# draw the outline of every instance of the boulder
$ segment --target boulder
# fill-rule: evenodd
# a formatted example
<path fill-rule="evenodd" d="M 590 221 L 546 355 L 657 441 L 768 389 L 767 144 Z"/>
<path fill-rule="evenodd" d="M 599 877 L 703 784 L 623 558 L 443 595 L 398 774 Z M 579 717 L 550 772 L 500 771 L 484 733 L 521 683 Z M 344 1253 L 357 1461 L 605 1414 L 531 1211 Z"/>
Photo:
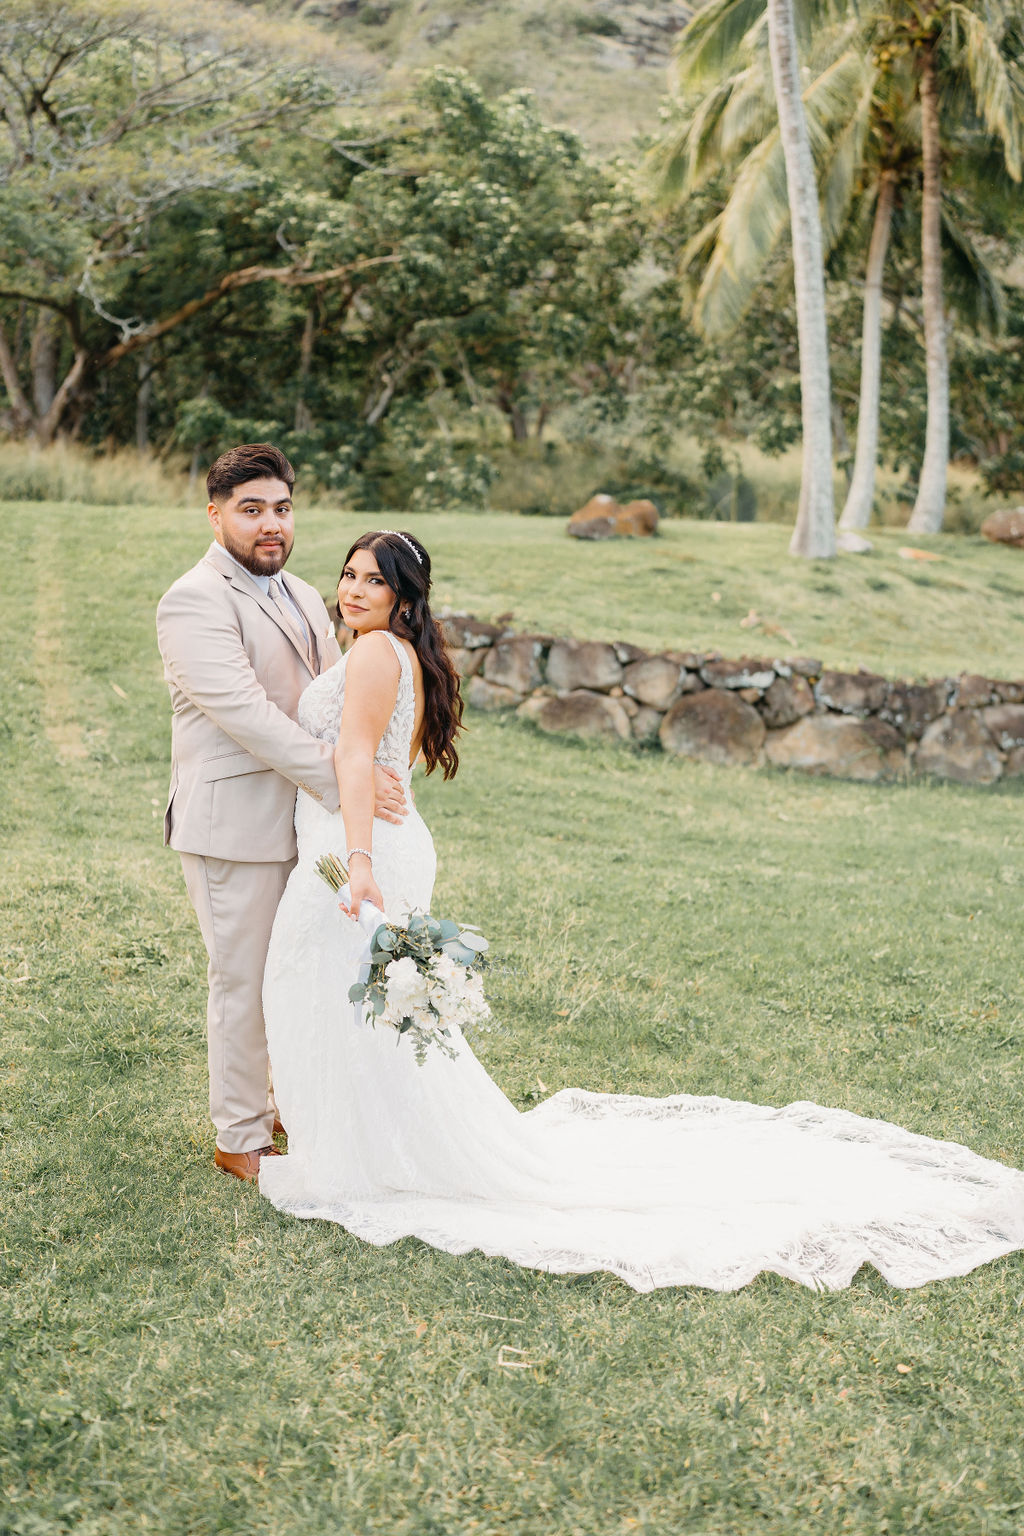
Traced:
<path fill-rule="evenodd" d="M 755 688 L 761 690 L 768 688 L 775 679 L 776 674 L 770 661 L 743 657 L 738 660 L 721 659 L 710 660 L 700 667 L 700 676 L 708 687 L 724 689 L 736 689 Z"/>
<path fill-rule="evenodd" d="M 952 713 L 934 721 L 926 728 L 915 756 L 915 767 L 918 772 L 963 783 L 989 784 L 996 781 L 1002 774 L 1002 762 L 978 712 L 972 709 L 957 709 Z"/>
<path fill-rule="evenodd" d="M 567 531 L 573 537 L 592 540 L 619 537 L 647 537 L 656 533 L 659 519 L 657 508 L 648 500 L 633 501 L 623 506 L 610 496 L 600 493 L 590 498 L 584 506 L 573 513 L 569 520 Z"/>
<path fill-rule="evenodd" d="M 861 715 L 878 712 L 885 702 L 889 684 L 885 678 L 862 670 L 854 673 L 825 670 L 821 674 L 815 690 L 816 698 L 821 705 L 844 714 Z"/>
<path fill-rule="evenodd" d="M 491 646 L 501 632 L 498 625 L 483 622 L 464 614 L 450 614 L 442 616 L 440 621 L 447 643 L 453 647 L 471 650 Z"/>
<path fill-rule="evenodd" d="M 678 664 L 662 654 L 635 661 L 626 667 L 623 677 L 623 687 L 625 692 L 642 704 L 661 711 L 666 710 L 675 699 L 680 689 L 682 670 Z"/>
<path fill-rule="evenodd" d="M 814 697 L 810 685 L 803 676 L 794 675 L 788 678 L 777 677 L 766 690 L 763 697 L 762 717 L 769 730 L 781 729 L 814 712 Z"/>
<path fill-rule="evenodd" d="M 919 740 L 928 724 L 943 714 L 947 708 L 950 684 L 943 679 L 920 685 L 897 681 L 890 685 L 885 702 L 879 712 L 881 718 L 892 724 L 909 739 Z"/>
<path fill-rule="evenodd" d="M 512 690 L 522 696 L 531 692 L 542 683 L 539 662 L 541 644 L 532 637 L 521 636 L 498 640 L 488 652 L 484 664 L 483 675 L 489 682 Z"/>
<path fill-rule="evenodd" d="M 519 709 L 520 715 L 531 720 L 543 731 L 558 734 L 570 734 L 586 738 L 611 739 L 629 739 L 631 735 L 631 720 L 620 702 L 603 694 L 580 689 L 553 697 L 530 698 Z"/>
<path fill-rule="evenodd" d="M 496 683 L 489 682 L 477 675 L 470 678 L 464 696 L 469 707 L 487 711 L 496 711 L 515 707 L 522 702 L 522 696 L 519 692 Z"/>
<path fill-rule="evenodd" d="M 1003 771 L 1003 778 L 1018 777 L 1024 775 L 1024 747 L 1017 747 L 1007 753 Z"/>
<path fill-rule="evenodd" d="M 1024 681 L 1004 681 L 995 681 L 994 688 L 997 699 L 1003 703 L 1024 703 Z"/>
<path fill-rule="evenodd" d="M 990 515 L 981 524 L 980 533 L 988 540 L 1019 548 L 1024 548 L 1024 506 L 1013 509 L 1004 509 Z"/>
<path fill-rule="evenodd" d="M 899 733 L 891 726 L 876 720 L 862 720 L 849 716 L 824 714 L 805 717 L 789 727 L 773 733 L 767 739 L 766 752 L 767 760 L 776 766 L 800 769 L 807 772 L 860 781 L 875 781 L 896 776 L 905 769 L 906 759 Z"/>
<path fill-rule="evenodd" d="M 663 717 L 662 712 L 646 704 L 640 704 L 631 718 L 631 729 L 634 740 L 645 742 L 652 742 L 658 739 L 660 727 Z"/>
<path fill-rule="evenodd" d="M 449 655 L 456 670 L 461 678 L 466 679 L 477 674 L 483 665 L 486 653 L 481 647 L 474 650 L 460 647 L 449 647 Z"/>
<path fill-rule="evenodd" d="M 627 642 L 615 641 L 613 645 L 617 658 L 624 667 L 633 662 L 644 659 L 648 654 L 644 649 Z"/>
<path fill-rule="evenodd" d="M 1012 704 L 998 704 L 981 709 L 981 718 L 996 745 L 1005 753 L 1024 746 L 1024 707 Z"/>
<path fill-rule="evenodd" d="M 957 679 L 955 703 L 959 709 L 972 709 L 986 706 L 996 701 L 996 686 L 993 680 L 978 675 L 963 674 Z"/>
<path fill-rule="evenodd" d="M 786 657 L 784 665 L 789 669 L 789 673 L 798 675 L 808 679 L 816 679 L 822 675 L 823 665 L 819 659 L 807 657 Z M 782 676 L 780 664 L 776 661 L 775 666 Z"/>
<path fill-rule="evenodd" d="M 559 640 L 552 645 L 547 662 L 547 675 L 549 683 L 558 690 L 567 692 L 579 689 L 606 691 L 623 682 L 623 668 L 612 645 L 596 642 L 580 642 L 569 640 Z"/>
<path fill-rule="evenodd" d="M 664 717 L 658 734 L 665 752 L 718 764 L 752 765 L 760 763 L 765 735 L 765 726 L 757 710 L 737 697 L 735 693 L 721 689 L 710 688 L 680 697 Z"/>

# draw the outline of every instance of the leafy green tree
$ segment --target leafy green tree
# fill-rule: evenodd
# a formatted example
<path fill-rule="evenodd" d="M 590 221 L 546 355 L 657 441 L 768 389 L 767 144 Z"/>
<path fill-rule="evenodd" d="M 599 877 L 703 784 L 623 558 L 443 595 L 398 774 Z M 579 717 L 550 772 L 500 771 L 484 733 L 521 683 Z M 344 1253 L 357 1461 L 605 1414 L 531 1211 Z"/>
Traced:
<path fill-rule="evenodd" d="M 207 218 L 256 180 L 256 141 L 306 121 L 337 93 L 313 65 L 313 47 L 305 32 L 215 3 L 164 7 L 104 0 L 10 0 L 0 19 L 0 369 L 8 397 L 11 428 L 49 441 L 96 378 L 242 287 L 269 281 L 299 286 L 339 279 L 348 274 L 310 272 L 302 260 L 282 261 L 271 241 L 254 261 L 205 271 L 201 283 L 183 283 L 182 260 L 194 251 L 170 250 L 167 237 L 176 220 Z"/>

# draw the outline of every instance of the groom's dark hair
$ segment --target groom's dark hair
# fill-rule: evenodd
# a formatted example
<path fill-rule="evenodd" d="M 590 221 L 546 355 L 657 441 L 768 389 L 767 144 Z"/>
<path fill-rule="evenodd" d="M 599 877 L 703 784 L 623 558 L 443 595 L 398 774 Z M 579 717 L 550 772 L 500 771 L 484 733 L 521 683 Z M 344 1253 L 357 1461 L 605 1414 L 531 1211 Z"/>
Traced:
<path fill-rule="evenodd" d="M 222 454 L 211 467 L 207 476 L 208 497 L 212 501 L 226 499 L 235 487 L 250 480 L 269 478 L 285 481 L 290 493 L 294 487 L 295 475 L 294 469 L 282 451 L 270 443 L 257 443 L 237 446 Z"/>

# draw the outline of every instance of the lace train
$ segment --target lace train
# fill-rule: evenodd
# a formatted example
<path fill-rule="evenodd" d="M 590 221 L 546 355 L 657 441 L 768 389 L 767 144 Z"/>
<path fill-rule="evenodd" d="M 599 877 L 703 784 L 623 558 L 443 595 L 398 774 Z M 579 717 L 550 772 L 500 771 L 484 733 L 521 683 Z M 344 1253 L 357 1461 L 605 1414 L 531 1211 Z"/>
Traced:
<path fill-rule="evenodd" d="M 454 1255 L 476 1250 L 552 1273 L 611 1272 L 639 1291 L 677 1284 L 732 1291 L 767 1270 L 817 1289 L 841 1289 L 869 1262 L 895 1287 L 909 1287 L 961 1273 L 1024 1245 L 1024 1174 L 949 1143 L 918 1136 L 897 1126 L 802 1102 L 780 1109 L 706 1097 L 643 1098 L 565 1090 L 526 1114 L 516 1111 L 461 1039 L 455 1061 L 433 1054 L 421 1068 L 391 1030 L 355 1023 L 347 995 L 361 951 L 361 933 L 339 916 L 333 897 L 312 870 L 319 853 L 346 851 L 342 819 L 299 795 L 299 861 L 279 910 L 266 971 L 264 998 L 277 1101 L 289 1134 L 289 1156 L 262 1163 L 260 1189 L 278 1208 L 296 1216 L 334 1221 L 374 1245 L 412 1235 Z M 435 856 L 429 832 L 415 811 L 401 826 L 374 825 L 375 872 L 391 916 L 430 906 Z M 308 688 L 299 720 L 328 738 L 338 730 L 344 663 Z M 407 771 L 413 682 L 404 661 L 399 700 L 379 757 Z"/>

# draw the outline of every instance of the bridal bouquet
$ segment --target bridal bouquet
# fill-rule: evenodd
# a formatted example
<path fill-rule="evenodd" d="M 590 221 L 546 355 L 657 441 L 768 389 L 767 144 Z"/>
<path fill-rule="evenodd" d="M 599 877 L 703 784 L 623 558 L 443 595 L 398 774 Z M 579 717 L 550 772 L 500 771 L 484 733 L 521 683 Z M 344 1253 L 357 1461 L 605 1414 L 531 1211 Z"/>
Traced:
<path fill-rule="evenodd" d="M 399 1036 L 408 1035 L 420 1065 L 432 1045 L 450 1057 L 457 1055 L 452 1040 L 453 1026 L 469 1036 L 484 1028 L 491 1011 L 484 997 L 481 973 L 489 943 L 475 927 L 415 911 L 404 927 L 384 920 L 371 935 L 368 977 L 349 988 L 349 1000 L 362 1006 L 372 1020 L 393 1027 Z M 334 855 L 326 855 L 317 862 L 317 871 L 331 888 L 340 892 L 348 873 Z"/>

